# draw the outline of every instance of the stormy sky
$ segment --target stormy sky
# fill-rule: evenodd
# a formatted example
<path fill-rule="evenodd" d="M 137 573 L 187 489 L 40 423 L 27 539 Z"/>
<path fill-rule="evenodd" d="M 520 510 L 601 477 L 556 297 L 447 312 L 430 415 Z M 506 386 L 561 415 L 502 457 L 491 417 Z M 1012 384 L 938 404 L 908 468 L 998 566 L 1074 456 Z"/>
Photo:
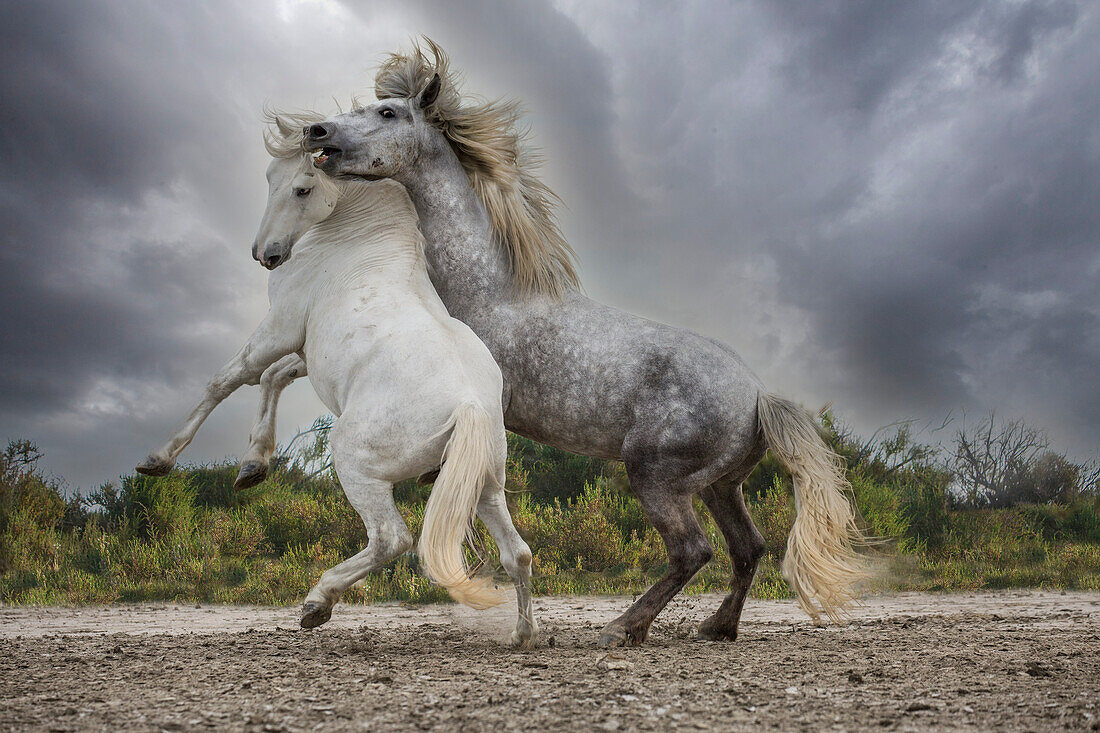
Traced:
<path fill-rule="evenodd" d="M 265 199 L 262 105 L 332 111 L 355 93 L 369 99 L 374 65 L 420 33 L 447 48 L 472 94 L 517 96 L 526 102 L 533 136 L 548 158 L 545 176 L 566 202 L 562 227 L 577 250 L 587 292 L 603 301 L 722 339 L 737 349 L 770 387 L 812 407 L 832 401 L 838 414 L 864 432 L 899 418 L 939 419 L 949 412 L 1026 417 L 1078 458 L 1096 455 L 1100 434 L 1100 7 L 1088 2 L 886 2 L 592 3 L 579 0 L 450 2 L 174 2 L 85 1 L 6 3 L 0 35 L 0 171 L 0 438 L 30 438 L 44 449 L 46 469 L 85 490 L 125 472 L 170 434 L 209 376 L 237 349 L 266 310 L 266 274 L 248 253 Z M 182 459 L 197 462 L 243 453 L 258 391 L 246 387 L 217 410 Z M 324 411 L 306 382 L 289 389 L 281 413 L 281 440 Z"/>

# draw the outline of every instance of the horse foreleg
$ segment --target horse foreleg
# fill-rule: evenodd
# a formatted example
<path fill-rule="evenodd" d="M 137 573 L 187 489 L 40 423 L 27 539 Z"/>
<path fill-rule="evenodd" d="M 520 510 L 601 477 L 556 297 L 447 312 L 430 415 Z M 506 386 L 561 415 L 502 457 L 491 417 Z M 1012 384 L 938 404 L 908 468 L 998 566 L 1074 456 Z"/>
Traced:
<path fill-rule="evenodd" d="M 669 556 L 669 571 L 622 615 L 605 626 L 600 635 L 598 643 L 601 647 L 639 645 L 647 638 L 649 629 L 656 616 L 669 602 L 713 556 L 713 551 L 695 516 L 691 496 L 669 493 L 667 487 L 644 481 L 635 481 L 632 476 L 632 486 L 648 516 L 662 537 Z"/>
<path fill-rule="evenodd" d="M 207 384 L 199 402 L 192 410 L 182 425 L 167 443 L 147 457 L 136 469 L 140 473 L 153 476 L 162 476 L 170 471 L 179 455 L 192 441 L 199 428 L 215 407 L 243 384 L 257 384 L 263 371 L 278 359 L 298 350 L 300 341 L 279 328 L 278 322 L 269 314 L 238 353 L 223 366 Z"/>
<path fill-rule="evenodd" d="M 538 626 L 533 615 L 533 606 L 530 586 L 532 555 L 529 547 L 516 530 L 506 504 L 502 478 L 501 486 L 487 487 L 479 502 L 477 512 L 495 540 L 500 552 L 500 561 L 516 587 L 518 612 L 517 625 L 510 639 L 514 647 L 532 649 L 537 641 Z"/>
<path fill-rule="evenodd" d="M 250 447 L 242 459 L 239 473 L 234 483 L 234 487 L 239 490 L 251 487 L 263 481 L 267 476 L 270 459 L 274 452 L 276 431 L 276 418 L 278 401 L 281 394 L 293 381 L 306 375 L 306 363 L 298 354 L 289 354 L 265 369 L 260 379 L 260 404 L 257 419 L 250 433 Z"/>

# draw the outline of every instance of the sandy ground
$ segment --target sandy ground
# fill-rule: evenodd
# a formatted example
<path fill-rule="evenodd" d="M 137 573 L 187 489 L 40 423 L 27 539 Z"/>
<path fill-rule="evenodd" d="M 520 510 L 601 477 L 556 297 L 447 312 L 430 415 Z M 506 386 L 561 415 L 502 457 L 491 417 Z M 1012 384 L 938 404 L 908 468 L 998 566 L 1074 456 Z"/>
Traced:
<path fill-rule="evenodd" d="M 593 646 L 600 627 L 630 602 L 623 598 L 537 598 L 543 645 L 531 652 L 514 651 L 501 643 L 512 622 L 504 608 L 480 614 L 449 606 L 338 606 L 330 624 L 310 632 L 298 630 L 296 608 L 137 605 L 72 609 L 0 607 L 0 729 L 275 730 L 409 729 L 718 730 L 757 728 L 792 730 L 941 729 L 1100 730 L 1100 593 L 1006 592 L 959 595 L 900 595 L 872 598 L 842 627 L 814 628 L 792 602 L 749 601 L 737 643 L 694 641 L 694 627 L 718 604 L 718 596 L 681 597 L 659 619 L 646 646 L 608 653 Z"/>

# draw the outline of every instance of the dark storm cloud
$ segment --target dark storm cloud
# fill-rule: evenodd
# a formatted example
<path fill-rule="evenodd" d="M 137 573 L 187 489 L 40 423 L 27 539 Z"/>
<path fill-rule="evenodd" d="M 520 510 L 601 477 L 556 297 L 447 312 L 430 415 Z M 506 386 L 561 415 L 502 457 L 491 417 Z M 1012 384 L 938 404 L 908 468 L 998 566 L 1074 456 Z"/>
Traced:
<path fill-rule="evenodd" d="M 4 388 L 4 405 L 48 411 L 67 404 L 99 375 L 179 377 L 170 370 L 157 370 L 191 344 L 181 335 L 185 324 L 201 317 L 195 307 L 229 309 L 234 299 L 231 289 L 212 287 L 209 256 L 217 237 L 203 232 L 196 241 L 175 240 L 174 223 L 150 217 L 135 223 L 151 196 L 162 199 L 161 215 L 196 216 L 202 211 L 177 211 L 172 201 L 189 195 L 185 154 L 198 150 L 211 106 L 198 82 L 179 72 L 180 54 L 186 54 L 186 29 L 168 28 L 170 18 L 122 4 L 42 4 L 23 4 L 7 14 L 3 43 L 4 153 L 0 162 L 6 191 L 0 206 L 4 223 L 3 269 L 0 273 L 0 300 L 7 315 L 0 328 L 14 372 Z"/>
<path fill-rule="evenodd" d="M 1100 181 L 1100 94 L 1100 20 L 1092 6 L 1065 2 L 1033 3 L 749 3 L 723 10 L 677 9 L 674 14 L 597 11 L 578 5 L 583 27 L 616 58 L 621 147 L 637 152 L 627 180 L 650 204 L 634 212 L 649 246 L 634 240 L 606 243 L 631 261 L 630 274 L 650 290 L 639 297 L 660 304 L 664 315 L 726 339 L 744 352 L 769 384 L 808 400 L 832 401 L 864 430 L 900 416 L 935 417 L 951 410 L 1002 410 L 1045 424 L 1074 451 L 1095 452 L 1100 392 L 1079 386 L 1098 382 L 1100 361 L 1096 335 Z"/>
<path fill-rule="evenodd" d="M 872 215 L 852 216 L 862 204 L 840 211 L 850 219 L 808 234 L 809 246 L 790 253 L 802 262 L 784 271 L 795 299 L 818 317 L 822 338 L 843 344 L 852 375 L 851 398 L 901 411 L 974 405 L 1005 408 L 1062 429 L 1077 450 L 1096 449 L 1097 424 L 1085 430 L 1080 416 L 1097 414 L 1100 398 L 1095 390 L 1076 391 L 1069 384 L 1096 383 L 1100 375 L 1100 349 L 1096 349 L 1096 316 L 1100 302 L 1094 286 L 1100 215 L 1091 203 L 1100 195 L 1100 155 L 1096 145 L 1100 56 L 1096 49 L 1097 17 L 1084 17 L 1070 4 L 999 4 L 940 26 L 924 43 L 934 50 L 932 72 L 927 59 L 896 76 L 889 95 L 917 85 L 920 106 L 887 102 L 860 127 L 881 142 L 868 151 L 872 160 L 893 162 L 891 173 L 867 179 L 859 196 L 877 202 Z M 825 62 L 820 66 L 823 85 L 860 90 L 868 85 L 857 67 Z M 1047 308 L 1030 310 L 1021 305 L 1047 292 L 1058 302 Z M 913 150 L 899 157 L 889 146 L 911 145 Z M 1018 342 L 1013 353 L 1004 353 L 998 343 Z M 1037 370 L 1062 385 L 1043 385 Z M 989 293 L 1003 293 L 995 307 L 989 303 Z M 1008 363 L 990 363 L 992 354 Z"/>
<path fill-rule="evenodd" d="M 547 154 L 546 177 L 567 202 L 561 222 L 580 255 L 588 292 L 617 305 L 719 337 L 736 347 L 768 384 L 810 404 L 831 401 L 863 430 L 902 416 L 936 417 L 951 409 L 1020 413 L 1044 425 L 1075 451 L 1095 451 L 1100 425 L 1100 295 L 1100 214 L 1100 17 L 1091 4 L 1066 2 L 975 3 L 755 2 L 719 6 L 580 2 L 335 2 L 247 3 L 25 3 L 8 10 L 0 37 L 0 172 L 0 306 L 5 378 L 0 385 L 0 436 L 37 438 L 55 469 L 84 485 L 118 474 L 167 433 L 202 380 L 237 347 L 263 312 L 263 272 L 249 260 L 248 247 L 263 204 L 263 152 L 258 136 L 262 103 L 331 110 L 330 97 L 369 92 L 371 64 L 421 32 L 443 43 L 475 94 L 518 96 L 528 104 L 535 143 Z M 242 449 L 255 395 L 246 393 L 217 413 L 188 456 L 216 458 Z M 321 411 L 302 385 L 284 408 L 283 433 Z"/>
<path fill-rule="evenodd" d="M 0 388 L 0 423 L 4 437 L 30 437 L 41 442 L 54 468 L 85 485 L 123 471 L 169 429 L 203 379 L 234 352 L 262 312 L 264 278 L 248 257 L 251 233 L 262 207 L 263 163 L 259 137 L 260 108 L 273 90 L 300 99 L 305 75 L 323 86 L 326 63 L 316 63 L 312 74 L 296 72 L 289 58 L 280 70 L 268 62 L 295 49 L 295 32 L 273 18 L 271 9 L 213 4 L 110 3 L 26 3 L 7 10 L 0 43 L 2 171 L 0 277 L 0 339 L 4 345 L 5 378 Z M 240 447 L 215 428 L 202 448 L 215 457 Z M 342 68 L 340 92 L 345 94 L 365 59 L 354 68 Z"/>

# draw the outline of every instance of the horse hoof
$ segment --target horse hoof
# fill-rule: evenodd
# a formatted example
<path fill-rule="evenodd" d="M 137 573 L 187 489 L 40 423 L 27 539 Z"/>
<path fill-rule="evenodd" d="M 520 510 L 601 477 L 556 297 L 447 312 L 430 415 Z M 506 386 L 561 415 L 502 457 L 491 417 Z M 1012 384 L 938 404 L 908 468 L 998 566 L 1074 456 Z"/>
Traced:
<path fill-rule="evenodd" d="M 709 618 L 700 625 L 696 637 L 697 640 L 715 641 L 735 641 L 737 636 L 737 630 L 720 627 L 713 618 Z"/>
<path fill-rule="evenodd" d="M 636 636 L 627 631 L 624 625 L 617 621 L 613 621 L 605 626 L 601 632 L 598 641 L 598 647 L 603 648 L 631 647 L 640 645 L 644 639 Z"/>
<path fill-rule="evenodd" d="M 536 648 L 537 644 L 537 636 L 534 634 L 521 635 L 519 631 L 513 631 L 511 637 L 511 646 L 518 650 L 532 650 Z"/>
<path fill-rule="evenodd" d="M 159 477 L 167 475 L 173 467 L 173 463 L 167 460 L 151 455 L 135 467 L 135 471 L 143 475 L 155 477 Z"/>
<path fill-rule="evenodd" d="M 262 482 L 266 477 L 268 472 L 268 468 L 267 464 L 259 461 L 247 461 L 241 465 L 238 475 L 234 482 L 234 489 L 239 490 L 246 489 L 254 486 Z"/>
<path fill-rule="evenodd" d="M 300 622 L 301 627 L 306 629 L 315 628 L 327 622 L 331 617 L 332 607 L 323 605 L 315 602 L 306 602 L 303 607 Z"/>

